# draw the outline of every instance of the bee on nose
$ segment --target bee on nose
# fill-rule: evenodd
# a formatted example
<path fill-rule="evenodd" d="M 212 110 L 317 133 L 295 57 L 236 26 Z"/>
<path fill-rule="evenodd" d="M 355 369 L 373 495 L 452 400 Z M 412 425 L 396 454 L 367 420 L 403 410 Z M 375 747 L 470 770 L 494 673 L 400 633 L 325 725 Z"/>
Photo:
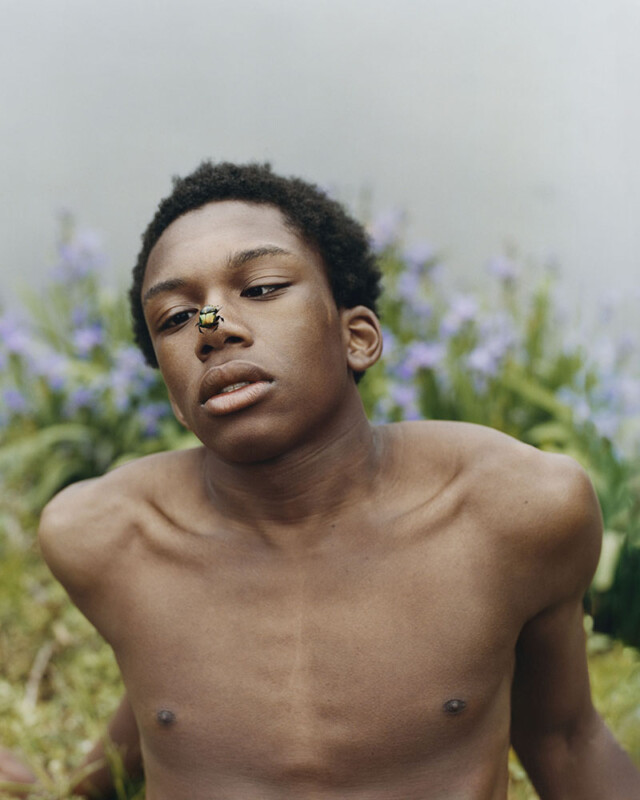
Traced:
<path fill-rule="evenodd" d="M 204 334 L 206 330 L 215 331 L 224 320 L 219 314 L 221 306 L 206 305 L 200 310 L 196 324 L 201 334 Z"/>

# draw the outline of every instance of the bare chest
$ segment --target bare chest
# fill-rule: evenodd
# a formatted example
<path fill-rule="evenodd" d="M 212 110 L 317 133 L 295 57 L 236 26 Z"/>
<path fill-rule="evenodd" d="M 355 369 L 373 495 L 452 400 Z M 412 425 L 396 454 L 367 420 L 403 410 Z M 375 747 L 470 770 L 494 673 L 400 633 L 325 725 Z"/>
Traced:
<path fill-rule="evenodd" d="M 298 558 L 241 559 L 222 556 L 194 570 L 194 564 L 153 560 L 139 577 L 127 615 L 127 632 L 117 639 L 116 652 L 149 754 L 162 760 L 178 758 L 182 764 L 206 758 L 219 773 L 237 764 L 277 780 L 301 776 L 350 780 L 356 775 L 440 759 L 454 744 L 463 751 L 486 727 L 488 738 L 508 739 L 508 699 L 517 631 L 505 618 L 499 584 L 488 580 L 480 551 L 466 558 L 454 548 L 428 551 L 412 546 L 391 550 L 382 548 L 367 554 L 349 552 L 336 559 L 321 553 Z"/>

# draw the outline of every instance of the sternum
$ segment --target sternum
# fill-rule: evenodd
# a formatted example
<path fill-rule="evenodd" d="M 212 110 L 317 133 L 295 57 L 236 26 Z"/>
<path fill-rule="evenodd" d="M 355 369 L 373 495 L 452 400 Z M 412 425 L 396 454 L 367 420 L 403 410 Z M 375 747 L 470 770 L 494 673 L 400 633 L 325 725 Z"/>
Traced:
<path fill-rule="evenodd" d="M 305 750 L 310 747 L 314 738 L 315 718 L 313 697 L 314 693 L 309 635 L 309 603 L 307 569 L 305 564 L 298 563 L 291 584 L 288 600 L 290 615 L 285 613 L 284 617 L 290 620 L 289 643 L 286 656 L 288 673 L 283 686 L 284 700 L 290 727 L 296 747 Z"/>

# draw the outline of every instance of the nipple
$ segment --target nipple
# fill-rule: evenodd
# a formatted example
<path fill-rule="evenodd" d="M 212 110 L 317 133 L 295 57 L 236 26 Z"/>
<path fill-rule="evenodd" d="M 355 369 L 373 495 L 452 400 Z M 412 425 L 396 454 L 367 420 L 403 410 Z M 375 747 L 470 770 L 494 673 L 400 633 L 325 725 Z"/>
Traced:
<path fill-rule="evenodd" d="M 165 709 L 161 709 L 157 711 L 156 717 L 158 721 L 162 726 L 167 727 L 171 725 L 175 722 L 176 718 L 175 714 L 171 710 Z"/>
<path fill-rule="evenodd" d="M 445 713 L 452 715 L 456 715 L 460 713 L 465 709 L 467 704 L 464 700 L 458 699 L 451 699 L 443 704 L 443 709 Z"/>

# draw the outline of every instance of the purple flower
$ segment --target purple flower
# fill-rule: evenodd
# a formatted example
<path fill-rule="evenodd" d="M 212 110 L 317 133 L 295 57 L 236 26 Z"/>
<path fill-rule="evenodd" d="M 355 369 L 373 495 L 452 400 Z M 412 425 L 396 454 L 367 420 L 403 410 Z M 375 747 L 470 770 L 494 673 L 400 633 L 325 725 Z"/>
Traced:
<path fill-rule="evenodd" d="M 628 375 L 619 377 L 619 390 L 621 403 L 624 415 L 640 415 L 640 379 Z"/>
<path fill-rule="evenodd" d="M 607 409 L 601 409 L 593 413 L 590 420 L 596 430 L 599 437 L 610 440 L 614 439 L 619 430 L 620 424 L 618 416 L 614 413 Z"/>
<path fill-rule="evenodd" d="M 65 357 L 54 351 L 41 347 L 36 349 L 30 358 L 30 365 L 32 373 L 36 376 L 44 378 L 50 388 L 54 391 L 60 391 L 64 388 L 66 383 L 69 363 Z"/>
<path fill-rule="evenodd" d="M 412 271 L 405 271 L 400 274 L 397 283 L 397 291 L 399 296 L 403 299 L 410 302 L 418 295 L 421 289 L 421 280 L 419 275 Z"/>
<path fill-rule="evenodd" d="M 18 389 L 12 388 L 7 388 L 3 390 L 3 399 L 7 409 L 14 414 L 18 414 L 26 412 L 28 409 L 28 403 L 25 397 Z"/>
<path fill-rule="evenodd" d="M 478 303 L 472 296 L 463 294 L 456 294 L 452 299 L 450 306 L 441 323 L 441 335 L 446 338 L 456 335 L 465 323 L 474 320 L 478 313 Z"/>
<path fill-rule="evenodd" d="M 421 418 L 418 405 L 418 396 L 416 387 L 412 384 L 396 384 L 391 387 L 389 394 L 392 401 L 401 411 L 404 419 L 409 420 L 415 420 Z"/>
<path fill-rule="evenodd" d="M 402 359 L 391 364 L 389 370 L 390 374 L 397 379 L 404 381 L 411 381 L 415 375 L 415 371 L 407 361 L 405 358 Z"/>
<path fill-rule="evenodd" d="M 567 387 L 563 387 L 558 390 L 556 397 L 572 411 L 574 422 L 579 425 L 583 425 L 589 418 L 591 414 L 591 409 L 584 395 L 574 389 Z"/>
<path fill-rule="evenodd" d="M 616 410 L 619 416 L 629 416 L 640 412 L 640 380 L 628 375 L 620 375 L 614 372 L 601 375 L 601 382 L 595 392 L 595 399 L 598 406 L 605 406 L 611 410 Z"/>
<path fill-rule="evenodd" d="M 388 209 L 376 215 L 369 227 L 369 234 L 373 251 L 377 254 L 381 253 L 391 246 L 396 243 L 399 237 L 400 227 L 404 219 L 404 214 L 396 209 Z"/>
<path fill-rule="evenodd" d="M 59 245 L 59 263 L 54 269 L 53 275 L 55 280 L 62 282 L 70 282 L 87 276 L 103 266 L 106 260 L 102 250 L 102 243 L 100 237 L 94 232 L 86 230 L 78 233 L 69 241 L 65 241 Z"/>
<path fill-rule="evenodd" d="M 468 355 L 466 361 L 467 367 L 475 374 L 476 388 L 481 389 L 486 388 L 485 379 L 496 376 L 507 353 L 513 348 L 517 341 L 517 335 L 511 317 L 504 312 L 499 312 L 480 321 L 478 328 L 478 342 L 473 350 Z"/>
<path fill-rule="evenodd" d="M 637 345 L 635 337 L 630 334 L 625 334 L 618 340 L 618 362 L 626 362 L 636 351 Z"/>
<path fill-rule="evenodd" d="M 467 356 L 467 365 L 472 371 L 477 372 L 486 377 L 494 377 L 498 370 L 499 362 L 490 348 L 485 345 L 479 345 Z"/>
<path fill-rule="evenodd" d="M 510 259 L 503 255 L 499 255 L 491 259 L 487 265 L 487 271 L 492 275 L 496 277 L 504 283 L 512 283 L 518 278 L 518 269 L 515 263 Z"/>
<path fill-rule="evenodd" d="M 385 357 L 389 359 L 395 358 L 398 346 L 396 337 L 390 329 L 382 325 L 383 349 Z"/>
<path fill-rule="evenodd" d="M 133 346 L 124 346 L 117 351 L 114 358 L 114 365 L 115 369 L 131 378 L 135 377 L 142 370 L 148 369 L 145 363 L 144 357 L 139 349 Z"/>
<path fill-rule="evenodd" d="M 117 411 L 124 412 L 128 410 L 132 402 L 135 398 L 135 393 L 133 390 L 133 380 L 123 373 L 115 372 L 110 377 L 110 387 L 114 405 Z"/>
<path fill-rule="evenodd" d="M 114 358 L 114 367 L 108 379 L 116 409 L 122 412 L 127 410 L 130 406 L 132 401 L 139 397 L 157 381 L 157 374 L 145 364 L 143 355 L 138 349 L 132 346 L 126 346 L 117 351 Z"/>
<path fill-rule="evenodd" d="M 411 272 L 422 272 L 427 265 L 432 265 L 435 260 L 435 253 L 433 247 L 425 241 L 420 241 L 406 248 L 403 253 L 403 259 Z"/>
<path fill-rule="evenodd" d="M 20 317 L 14 312 L 6 312 L 0 316 L 0 339 L 4 340 L 6 336 L 10 334 L 13 330 L 24 326 L 24 319 Z"/>
<path fill-rule="evenodd" d="M 373 417 L 376 422 L 386 422 L 390 419 L 395 417 L 399 411 L 404 419 L 414 420 L 422 418 L 419 410 L 418 395 L 416 387 L 413 384 L 404 382 L 405 383 L 391 383 L 388 387 L 387 394 L 378 401 L 373 413 Z"/>
<path fill-rule="evenodd" d="M 593 344 L 590 348 L 590 355 L 592 359 L 596 364 L 600 371 L 605 372 L 612 372 L 617 368 L 619 353 L 616 344 L 610 339 L 601 339 Z"/>
<path fill-rule="evenodd" d="M 397 284 L 397 292 L 399 297 L 407 303 L 412 311 L 424 318 L 429 318 L 432 313 L 432 304 L 422 295 L 421 278 L 417 273 L 410 271 L 405 271 L 399 276 Z"/>
<path fill-rule="evenodd" d="M 167 403 L 161 402 L 151 403 L 141 407 L 138 412 L 142 425 L 144 435 L 149 436 L 154 436 L 158 434 L 159 430 L 159 421 L 168 415 L 169 411 L 169 407 Z"/>
<path fill-rule="evenodd" d="M 87 387 L 79 387 L 70 392 L 66 400 L 64 408 L 66 416 L 72 417 L 81 409 L 94 407 L 99 399 L 94 388 Z"/>
<path fill-rule="evenodd" d="M 26 332 L 24 321 L 14 313 L 9 312 L 0 317 L 0 343 L 6 352 L 20 356 L 28 356 L 33 346 L 33 338 Z"/>
<path fill-rule="evenodd" d="M 101 345 L 104 340 L 104 330 L 100 324 L 95 323 L 87 327 L 84 327 L 74 330 L 72 336 L 72 343 L 78 355 L 83 358 L 88 357 L 91 353 L 93 349 Z"/>
<path fill-rule="evenodd" d="M 413 342 L 408 346 L 404 360 L 407 367 L 413 375 L 418 369 L 433 369 L 439 366 L 443 361 L 446 355 L 446 346 L 438 342 Z"/>
<path fill-rule="evenodd" d="M 450 307 L 450 310 L 463 321 L 473 320 L 478 312 L 478 305 L 476 300 L 471 295 L 459 294 L 453 296 Z"/>
<path fill-rule="evenodd" d="M 499 312 L 482 320 L 479 326 L 479 337 L 480 341 L 497 361 L 503 359 L 507 352 L 517 344 L 518 336 L 512 319 L 506 312 Z"/>
<path fill-rule="evenodd" d="M 75 328 L 81 328 L 86 327 L 89 321 L 90 313 L 89 308 L 84 305 L 76 306 L 72 309 L 71 316 L 72 323 Z"/>
<path fill-rule="evenodd" d="M 29 353 L 33 344 L 32 338 L 22 330 L 16 329 L 7 334 L 7 335 L 4 339 L 4 345 L 7 352 L 20 356 L 28 356 Z"/>

